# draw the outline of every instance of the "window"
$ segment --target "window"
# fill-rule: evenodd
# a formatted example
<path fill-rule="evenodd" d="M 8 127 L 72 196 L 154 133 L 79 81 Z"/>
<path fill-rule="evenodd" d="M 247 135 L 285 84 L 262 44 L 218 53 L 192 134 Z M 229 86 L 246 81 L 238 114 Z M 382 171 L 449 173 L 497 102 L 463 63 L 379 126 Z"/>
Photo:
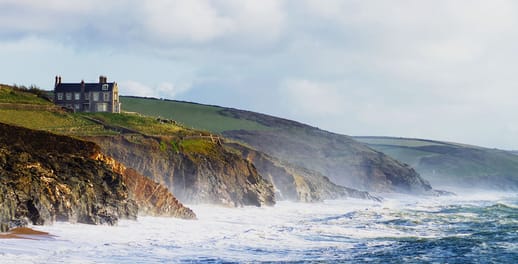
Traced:
<path fill-rule="evenodd" d="M 90 105 L 88 104 L 83 104 L 83 111 L 88 112 L 90 111 Z"/>
<path fill-rule="evenodd" d="M 76 111 L 80 110 L 80 104 L 76 104 L 75 103 L 74 108 Z"/>
<path fill-rule="evenodd" d="M 99 101 L 99 92 L 92 92 L 93 101 Z"/>
<path fill-rule="evenodd" d="M 109 93 L 108 92 L 104 92 L 103 95 L 103 101 L 109 101 L 110 99 Z"/>
<path fill-rule="evenodd" d="M 66 93 L 66 100 L 72 100 L 72 93 Z"/>
<path fill-rule="evenodd" d="M 97 107 L 96 111 L 99 112 L 107 112 L 108 104 L 106 103 L 99 103 L 97 104 L 96 105 L 96 109 Z"/>
<path fill-rule="evenodd" d="M 84 94 L 84 99 L 87 100 L 89 99 L 89 94 L 90 93 L 86 92 Z"/>
<path fill-rule="evenodd" d="M 109 89 L 107 88 L 109 88 L 108 84 L 103 84 L 102 87 L 103 92 L 104 91 L 108 91 Z"/>
<path fill-rule="evenodd" d="M 80 100 L 81 98 L 81 94 L 76 92 L 75 94 L 74 92 L 74 99 L 76 100 Z"/>
<path fill-rule="evenodd" d="M 63 93 L 57 93 L 57 100 L 63 100 Z"/>

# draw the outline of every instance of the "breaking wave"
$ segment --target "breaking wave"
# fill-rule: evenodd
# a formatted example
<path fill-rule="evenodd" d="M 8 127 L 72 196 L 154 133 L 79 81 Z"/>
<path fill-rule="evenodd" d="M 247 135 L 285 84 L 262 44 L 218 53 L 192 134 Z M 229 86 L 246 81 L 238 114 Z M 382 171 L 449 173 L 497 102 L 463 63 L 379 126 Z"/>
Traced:
<path fill-rule="evenodd" d="M 353 199 L 310 204 L 281 202 L 274 207 L 264 208 L 249 207 L 241 208 L 227 208 L 204 205 L 191 206 L 200 220 L 194 221 L 166 218 L 142 217 L 137 221 L 126 220 L 113 227 L 63 223 L 33 228 L 53 234 L 53 238 L 29 240 L 0 240 L 0 263 L 92 263 L 191 262 L 217 263 L 221 262 L 276 261 L 304 262 L 309 261 L 325 261 L 385 263 L 418 262 L 479 263 L 495 262 L 514 263 L 518 260 L 518 196 L 514 194 L 472 194 L 453 197 L 389 197 L 381 203 Z"/>

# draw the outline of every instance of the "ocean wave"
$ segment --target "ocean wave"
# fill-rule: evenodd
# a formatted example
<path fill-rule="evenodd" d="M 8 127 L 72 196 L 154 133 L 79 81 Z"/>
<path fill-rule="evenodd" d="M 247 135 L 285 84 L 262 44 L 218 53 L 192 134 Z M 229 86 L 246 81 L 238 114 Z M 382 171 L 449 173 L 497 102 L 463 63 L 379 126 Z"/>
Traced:
<path fill-rule="evenodd" d="M 192 205 L 198 216 L 197 222 L 168 218 L 142 217 L 137 221 L 123 220 L 116 226 L 97 226 L 63 223 L 33 228 L 50 233 L 56 236 L 52 241 L 0 240 L 0 259 L 2 263 L 73 263 L 168 262 L 207 263 L 265 261 L 318 261 L 390 263 L 411 262 L 453 262 L 462 263 L 485 262 L 508 262 L 518 259 L 517 244 L 518 238 L 516 201 L 511 199 L 494 200 L 441 198 L 415 198 L 401 199 L 391 197 L 378 204 L 353 199 L 312 204 L 281 202 L 274 207 L 221 208 L 210 205 Z"/>

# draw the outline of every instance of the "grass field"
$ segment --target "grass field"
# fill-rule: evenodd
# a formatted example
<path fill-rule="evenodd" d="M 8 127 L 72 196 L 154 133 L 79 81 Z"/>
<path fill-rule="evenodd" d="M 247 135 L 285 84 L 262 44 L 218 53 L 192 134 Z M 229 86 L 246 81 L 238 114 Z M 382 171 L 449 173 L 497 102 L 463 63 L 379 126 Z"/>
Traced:
<path fill-rule="evenodd" d="M 44 111 L 18 110 L 0 109 L 0 122 L 29 128 L 33 129 L 44 130 L 61 134 L 76 135 L 100 135 L 113 134 L 108 131 L 104 130 L 102 126 L 84 119 L 77 115 L 65 113 Z"/>
<path fill-rule="evenodd" d="M 166 118 L 175 120 L 181 123 L 187 127 L 205 130 L 215 133 L 220 133 L 225 131 L 242 129 L 247 130 L 266 130 L 270 128 L 252 121 L 224 116 L 218 113 L 222 108 L 214 106 L 201 105 L 197 104 L 173 101 L 141 98 L 125 97 L 120 97 L 122 104 L 123 111 L 137 112 L 145 115 Z"/>
<path fill-rule="evenodd" d="M 146 134 L 155 135 L 160 135 L 185 134 L 189 134 L 189 131 L 178 125 L 161 123 L 156 120 L 156 118 L 134 114 L 123 113 L 119 114 L 107 113 L 79 113 L 78 116 L 83 117 L 81 116 L 89 117 L 100 120 L 112 125 L 120 126 L 131 129 L 139 131 Z"/>
<path fill-rule="evenodd" d="M 208 138 L 198 136 L 209 136 L 207 132 L 188 129 L 173 122 L 159 122 L 156 117 L 145 116 L 140 114 L 124 113 L 120 114 L 108 113 L 70 113 L 62 111 L 57 106 L 55 109 L 53 104 L 39 97 L 35 94 L 8 86 L 3 85 L 0 89 L 0 103 L 9 103 L 8 107 L 0 108 L 0 122 L 39 130 L 44 130 L 59 134 L 70 135 L 79 137 L 84 136 L 115 135 L 119 133 L 112 129 L 107 129 L 102 125 L 89 119 L 89 118 L 99 120 L 110 126 L 128 128 L 147 135 L 158 136 L 162 136 L 160 147 L 163 151 L 170 150 L 177 152 L 181 150 L 186 152 L 187 155 L 198 154 L 207 155 L 214 154 L 215 143 Z M 36 109 L 30 109 L 37 105 Z"/>
<path fill-rule="evenodd" d="M 14 87 L 2 84 L 0 84 L 0 103 L 8 103 L 29 104 L 52 105 L 52 103 L 39 97 L 35 94 L 16 90 Z"/>

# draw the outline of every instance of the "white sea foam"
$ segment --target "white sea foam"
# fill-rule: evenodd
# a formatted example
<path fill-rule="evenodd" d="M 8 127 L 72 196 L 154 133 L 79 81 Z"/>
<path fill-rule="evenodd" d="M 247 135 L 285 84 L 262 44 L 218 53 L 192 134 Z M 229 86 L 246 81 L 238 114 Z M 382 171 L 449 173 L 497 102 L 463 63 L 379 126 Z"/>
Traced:
<path fill-rule="evenodd" d="M 377 238 L 433 238 L 449 236 L 464 236 L 470 233 L 451 232 L 447 223 L 469 221 L 474 215 L 465 212 L 452 215 L 438 212 L 442 209 L 462 203 L 467 204 L 482 200 L 478 197 L 469 199 L 461 197 L 442 197 L 418 198 L 406 197 L 391 197 L 380 203 L 353 199 L 310 204 L 286 202 L 280 202 L 274 207 L 258 208 L 254 207 L 236 208 L 226 208 L 209 205 L 195 205 L 190 207 L 197 213 L 198 220 L 194 221 L 169 218 L 149 217 L 140 217 L 138 221 L 123 220 L 116 226 L 95 226 L 80 224 L 59 223 L 49 226 L 35 226 L 34 229 L 51 233 L 55 238 L 42 240 L 24 240 L 18 239 L 0 240 L 0 263 L 93 263 L 203 261 L 217 260 L 236 261 L 313 260 L 334 259 L 339 251 L 342 255 L 368 248 L 382 248 L 392 245 L 394 240 Z M 505 245 L 505 247 L 514 249 L 516 245 Z"/>

